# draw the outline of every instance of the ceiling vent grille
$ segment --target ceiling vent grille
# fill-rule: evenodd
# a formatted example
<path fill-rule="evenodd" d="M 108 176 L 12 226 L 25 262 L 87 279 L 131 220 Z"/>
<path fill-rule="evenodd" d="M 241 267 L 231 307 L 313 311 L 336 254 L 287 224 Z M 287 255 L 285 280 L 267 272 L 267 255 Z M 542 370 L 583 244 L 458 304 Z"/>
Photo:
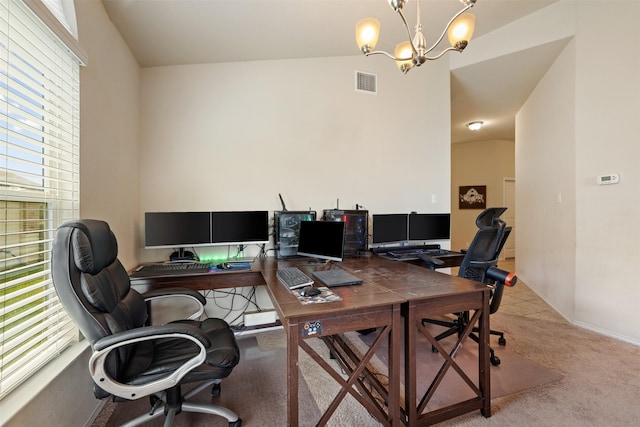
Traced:
<path fill-rule="evenodd" d="M 363 92 L 371 94 L 377 94 L 377 74 L 366 73 L 357 71 L 355 73 L 355 88 L 356 92 Z"/>

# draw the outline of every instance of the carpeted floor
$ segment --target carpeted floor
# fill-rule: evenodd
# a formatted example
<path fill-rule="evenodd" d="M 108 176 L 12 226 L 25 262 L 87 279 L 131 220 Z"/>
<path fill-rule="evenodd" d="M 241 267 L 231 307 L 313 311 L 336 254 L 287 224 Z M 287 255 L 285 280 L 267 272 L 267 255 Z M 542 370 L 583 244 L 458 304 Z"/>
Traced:
<path fill-rule="evenodd" d="M 268 333 L 257 338 L 253 336 L 243 337 L 238 339 L 241 350 L 241 363 L 235 368 L 230 376 L 223 380 L 221 396 L 214 398 L 210 398 L 208 389 L 204 391 L 191 401 L 199 403 L 212 403 L 226 407 L 234 411 L 243 421 L 243 426 L 286 425 L 286 345 L 284 339 L 284 332 L 280 330 L 275 333 Z M 149 401 L 145 397 L 135 401 L 120 403 L 107 402 L 100 415 L 93 424 L 93 427 L 106 427 L 117 426 L 149 410 Z M 220 427 L 229 426 L 225 418 L 208 415 L 188 413 L 182 413 L 175 418 L 174 426 L 179 427 L 204 425 L 212 427 Z M 300 413 L 310 420 L 319 418 L 320 412 L 312 397 L 306 382 L 302 378 L 299 391 Z M 147 426 L 163 426 L 164 416 L 144 424 Z M 311 422 L 300 425 L 313 425 Z"/>

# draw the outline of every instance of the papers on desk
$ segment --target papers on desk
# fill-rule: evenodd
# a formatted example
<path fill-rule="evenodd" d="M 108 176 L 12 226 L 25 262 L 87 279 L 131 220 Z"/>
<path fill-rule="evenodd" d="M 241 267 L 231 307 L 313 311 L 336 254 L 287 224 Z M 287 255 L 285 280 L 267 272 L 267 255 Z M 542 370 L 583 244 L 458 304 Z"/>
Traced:
<path fill-rule="evenodd" d="M 318 287 L 316 288 L 322 292 L 320 294 L 313 296 L 309 296 L 305 297 L 300 295 L 301 289 L 292 290 L 293 294 L 297 297 L 301 304 L 305 305 L 338 301 L 342 301 L 342 298 L 326 287 Z"/>

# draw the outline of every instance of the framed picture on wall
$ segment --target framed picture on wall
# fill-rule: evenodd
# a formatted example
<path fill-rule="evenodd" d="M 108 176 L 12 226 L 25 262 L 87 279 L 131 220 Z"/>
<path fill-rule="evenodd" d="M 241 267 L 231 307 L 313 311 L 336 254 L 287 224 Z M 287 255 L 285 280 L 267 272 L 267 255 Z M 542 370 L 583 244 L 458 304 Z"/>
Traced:
<path fill-rule="evenodd" d="M 486 209 L 486 185 L 480 185 L 478 186 L 459 186 L 459 209 Z"/>

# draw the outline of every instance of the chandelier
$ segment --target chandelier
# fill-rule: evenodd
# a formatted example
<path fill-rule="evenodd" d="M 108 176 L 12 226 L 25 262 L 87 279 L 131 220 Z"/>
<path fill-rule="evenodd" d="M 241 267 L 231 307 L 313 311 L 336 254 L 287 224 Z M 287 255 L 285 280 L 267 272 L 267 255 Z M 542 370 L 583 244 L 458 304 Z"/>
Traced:
<path fill-rule="evenodd" d="M 356 40 L 359 48 L 366 56 L 378 54 L 382 54 L 396 61 L 399 68 L 405 74 L 415 66 L 419 66 L 428 60 L 434 60 L 439 58 L 449 51 L 456 51 L 460 52 L 465 49 L 473 34 L 475 21 L 474 15 L 465 12 L 476 4 L 476 0 L 459 0 L 465 6 L 451 18 L 438 39 L 431 47 L 427 47 L 426 39 L 422 32 L 422 25 L 420 19 L 420 2 L 417 0 L 417 23 L 415 27 L 415 34 L 412 38 L 406 19 L 402 11 L 408 0 L 387 0 L 392 9 L 401 17 L 409 39 L 397 45 L 395 49 L 395 56 L 383 51 L 373 51 L 378 40 L 380 25 L 379 21 L 373 18 L 366 18 L 359 21 L 356 25 Z M 432 56 L 428 56 L 440 43 L 443 39 L 446 33 L 451 46 Z"/>

